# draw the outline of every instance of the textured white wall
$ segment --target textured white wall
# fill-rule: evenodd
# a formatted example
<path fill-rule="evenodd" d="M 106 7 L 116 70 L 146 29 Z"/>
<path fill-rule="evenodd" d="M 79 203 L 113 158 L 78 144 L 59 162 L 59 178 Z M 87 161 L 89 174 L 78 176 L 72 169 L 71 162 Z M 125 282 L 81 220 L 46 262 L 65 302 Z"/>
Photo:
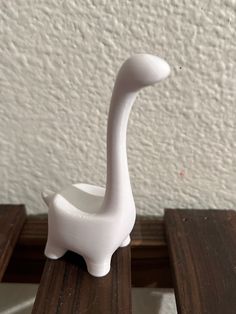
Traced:
<path fill-rule="evenodd" d="M 236 78 L 236 0 L 192 1 L 169 0 L 103 1 L 48 0 L 40 1 L 20 0 L 16 1 L 2 0 L 0 4 L 1 26 L 0 50 L 1 80 L 0 115 L 0 203 L 25 203 L 29 212 L 34 213 L 46 211 L 40 197 L 40 191 L 46 187 L 55 190 L 71 182 L 86 182 L 105 185 L 106 155 L 106 122 L 109 102 L 116 72 L 123 61 L 131 54 L 141 52 L 153 53 L 163 57 L 170 63 L 172 70 L 171 78 L 161 84 L 143 91 L 136 103 L 131 114 L 128 132 L 128 153 L 131 179 L 138 212 L 144 214 L 160 214 L 163 207 L 232 208 L 236 206 L 236 132 L 235 128 L 236 108 L 235 84 Z"/>

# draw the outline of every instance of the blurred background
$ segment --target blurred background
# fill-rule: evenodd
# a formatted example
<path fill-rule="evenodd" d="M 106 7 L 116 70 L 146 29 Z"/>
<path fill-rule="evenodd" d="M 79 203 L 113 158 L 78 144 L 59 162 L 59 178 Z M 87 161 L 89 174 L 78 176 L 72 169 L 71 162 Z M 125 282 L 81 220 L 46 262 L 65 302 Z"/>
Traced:
<path fill-rule="evenodd" d="M 56 191 L 70 183 L 83 182 L 104 186 L 106 177 L 106 136 L 107 116 L 111 94 L 116 74 L 123 61 L 134 53 L 151 53 L 166 59 L 172 70 L 170 78 L 159 84 L 142 91 L 133 108 L 129 123 L 127 140 L 129 167 L 134 196 L 138 213 L 144 215 L 161 215 L 164 207 L 203 208 L 236 208 L 236 158 L 236 94 L 235 90 L 236 72 L 236 0 L 194 0 L 190 2 L 182 0 L 91 1 L 59 0 L 22 0 L 14 1 L 2 0 L 0 4 L 0 126 L 0 203 L 24 203 L 29 214 L 47 212 L 39 193 L 45 189 Z"/>

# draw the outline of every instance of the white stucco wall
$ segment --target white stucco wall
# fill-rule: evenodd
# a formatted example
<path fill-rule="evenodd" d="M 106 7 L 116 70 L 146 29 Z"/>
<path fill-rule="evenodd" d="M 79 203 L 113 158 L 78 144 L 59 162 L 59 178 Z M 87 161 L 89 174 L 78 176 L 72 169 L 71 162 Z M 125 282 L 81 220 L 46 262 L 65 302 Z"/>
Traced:
<path fill-rule="evenodd" d="M 71 182 L 86 182 L 105 185 L 106 155 L 106 122 L 109 102 L 115 76 L 120 65 L 131 54 L 141 52 L 153 53 L 165 58 L 171 64 L 172 74 L 168 80 L 142 92 L 132 111 L 128 132 L 128 154 L 131 179 L 138 212 L 144 214 L 161 214 L 163 207 L 216 208 L 236 208 L 236 132 L 235 128 L 236 110 L 235 84 L 236 80 L 236 0 L 213 1 L 147 0 L 127 1 L 66 1 L 54 0 L 36 1 L 20 0 L 16 1 L 2 0 L 0 4 L 1 31 L 0 46 L 0 116 L 0 203 L 25 203 L 30 214 L 47 211 L 40 198 L 40 191 L 45 188 L 56 190 Z"/>

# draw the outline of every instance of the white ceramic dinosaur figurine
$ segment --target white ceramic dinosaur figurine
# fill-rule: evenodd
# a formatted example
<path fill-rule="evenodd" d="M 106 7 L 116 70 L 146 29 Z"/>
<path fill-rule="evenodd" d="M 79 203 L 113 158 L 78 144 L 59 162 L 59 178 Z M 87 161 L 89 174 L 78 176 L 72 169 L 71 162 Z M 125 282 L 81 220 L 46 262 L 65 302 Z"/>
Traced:
<path fill-rule="evenodd" d="M 48 238 L 45 251 L 45 255 L 52 259 L 57 259 L 64 255 L 67 250 L 73 251 L 83 256 L 86 262 L 88 271 L 91 274 L 98 277 L 106 275 L 109 271 L 111 258 L 115 250 L 119 247 L 127 246 L 130 242 L 130 233 L 134 225 L 136 214 L 135 205 L 132 193 L 128 169 L 126 150 L 126 134 L 129 115 L 131 108 L 139 90 L 162 80 L 166 78 L 170 72 L 169 66 L 165 61 L 158 57 L 146 54 L 137 54 L 125 61 L 118 74 L 114 88 L 110 106 L 107 135 L 107 178 L 106 189 L 100 187 L 87 184 L 78 184 L 72 185 L 59 192 L 48 195 L 43 194 L 43 198 L 48 206 L 49 210 L 48 218 L 49 222 Z"/>

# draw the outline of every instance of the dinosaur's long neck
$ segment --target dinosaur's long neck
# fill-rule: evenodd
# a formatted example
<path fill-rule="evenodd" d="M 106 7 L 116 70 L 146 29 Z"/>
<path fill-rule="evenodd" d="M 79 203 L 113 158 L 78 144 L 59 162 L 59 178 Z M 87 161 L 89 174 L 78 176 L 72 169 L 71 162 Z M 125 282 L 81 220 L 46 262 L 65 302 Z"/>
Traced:
<path fill-rule="evenodd" d="M 126 148 L 126 136 L 128 120 L 131 109 L 137 94 L 137 92 L 124 92 L 124 90 L 119 90 L 119 87 L 115 86 L 112 97 L 111 102 L 108 120 L 107 135 L 107 178 L 106 191 L 103 206 L 116 211 L 122 210 L 126 206 L 134 206 L 133 198 L 129 175 Z M 124 209 L 128 211 L 128 208 Z"/>

